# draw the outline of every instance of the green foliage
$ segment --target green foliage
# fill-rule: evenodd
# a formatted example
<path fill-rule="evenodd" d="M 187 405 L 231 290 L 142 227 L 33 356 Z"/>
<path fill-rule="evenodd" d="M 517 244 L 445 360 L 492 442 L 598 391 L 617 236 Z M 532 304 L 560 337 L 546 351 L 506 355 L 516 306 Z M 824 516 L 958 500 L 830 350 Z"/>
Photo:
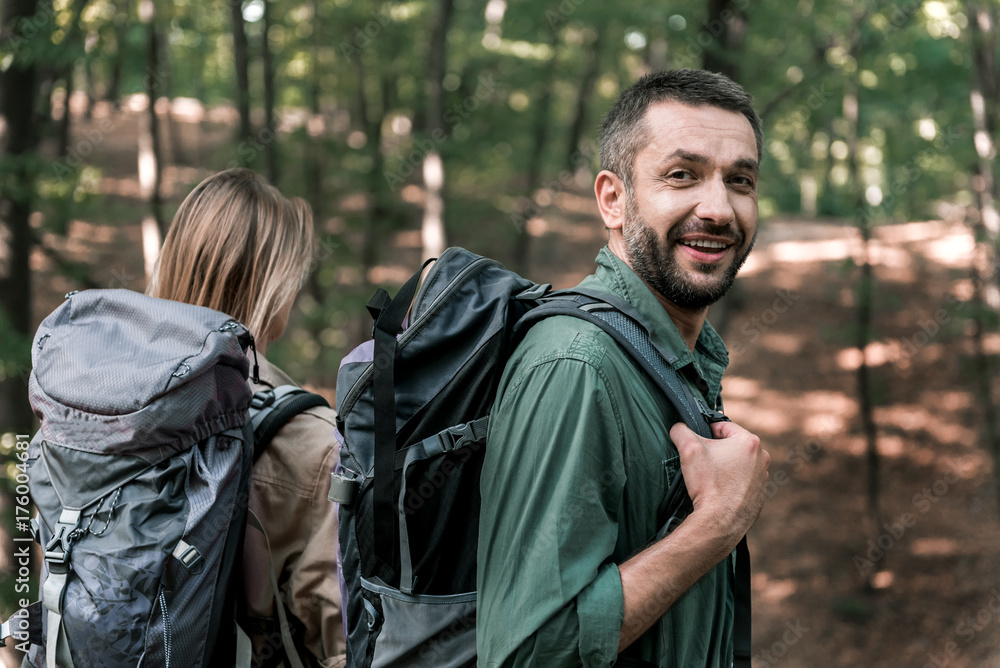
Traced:
<path fill-rule="evenodd" d="M 427 128 L 428 57 L 437 4 L 431 0 L 271 0 L 270 46 L 276 75 L 279 134 L 261 127 L 263 23 L 260 19 L 261 0 L 243 2 L 250 55 L 250 95 L 255 112 L 253 138 L 236 140 L 234 122 L 222 112 L 202 121 L 202 130 L 235 138 L 198 147 L 197 173 L 184 173 L 167 210 L 207 172 L 242 163 L 264 172 L 266 148 L 276 141 L 282 190 L 308 199 L 320 214 L 316 227 L 332 249 L 321 252 L 310 290 L 285 341 L 275 345 L 272 355 L 310 375 L 336 367 L 325 352 L 330 341 L 337 354 L 364 334 L 357 321 L 372 287 L 365 272 L 381 259 L 394 231 L 417 231 L 422 214 L 422 159 L 432 149 L 442 156 L 445 169 L 445 221 L 450 239 L 514 264 L 519 212 L 531 193 L 561 193 L 566 160 L 596 173 L 595 153 L 576 154 L 569 132 L 583 109 L 581 138 L 592 143 L 612 98 L 651 65 L 700 67 L 709 52 L 730 65 L 764 114 L 765 146 L 760 193 L 762 215 L 795 214 L 814 205 L 817 215 L 858 217 L 875 224 L 933 216 L 939 202 L 972 203 L 969 168 L 976 161 L 970 137 L 968 28 L 960 3 L 913 4 L 808 0 L 795 3 L 731 1 L 728 6 L 745 20 L 737 52 L 726 53 L 721 23 L 709 19 L 707 2 L 686 0 L 675 3 L 495 0 L 489 3 L 456 0 L 448 31 L 441 128 Z M 76 63 L 78 89 L 88 70 L 97 96 L 109 87 L 113 70 L 120 69 L 119 98 L 146 91 L 153 77 L 167 95 L 197 99 L 210 110 L 233 103 L 236 95 L 230 5 L 186 0 L 156 5 L 164 52 L 160 72 L 146 68 L 147 35 L 133 2 L 61 0 L 32 21 L 32 38 L 4 45 L 0 57 L 3 68 L 34 59 L 49 64 Z M 13 166 L 0 159 L 0 184 L 8 196 L 40 195 L 41 231 L 64 234 L 71 219 L 99 219 L 103 224 L 134 223 L 144 210 L 141 202 L 101 196 L 93 183 L 120 170 L 73 153 L 61 162 L 35 156 L 31 185 L 6 178 Z M 859 90 L 859 173 L 850 175 L 845 153 L 849 132 L 842 103 L 851 85 Z M 578 100 L 595 49 L 599 67 L 589 95 Z M 856 176 L 867 199 L 859 214 L 851 179 Z M 526 183 L 532 163 L 541 165 L 539 183 Z M 87 268 L 62 267 L 79 279 Z M 324 342 L 319 353 L 303 337 Z"/>

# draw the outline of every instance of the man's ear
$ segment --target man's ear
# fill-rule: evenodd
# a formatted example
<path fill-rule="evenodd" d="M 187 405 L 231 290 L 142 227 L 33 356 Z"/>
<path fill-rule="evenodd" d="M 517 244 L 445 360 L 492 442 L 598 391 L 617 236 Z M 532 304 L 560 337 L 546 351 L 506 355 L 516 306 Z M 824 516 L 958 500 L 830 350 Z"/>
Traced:
<path fill-rule="evenodd" d="M 603 169 L 596 177 L 594 186 L 597 203 L 601 215 L 607 229 L 620 231 L 624 220 L 625 192 L 624 182 L 613 172 Z"/>

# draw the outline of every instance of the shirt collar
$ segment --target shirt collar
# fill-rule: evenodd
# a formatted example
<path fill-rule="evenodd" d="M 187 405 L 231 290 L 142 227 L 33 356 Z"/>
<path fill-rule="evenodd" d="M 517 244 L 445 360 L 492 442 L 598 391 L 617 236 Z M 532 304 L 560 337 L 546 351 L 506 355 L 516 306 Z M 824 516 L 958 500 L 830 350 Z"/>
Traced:
<path fill-rule="evenodd" d="M 697 372 L 709 385 L 708 400 L 713 404 L 720 390 L 722 376 L 729 362 L 729 355 L 721 338 L 707 319 L 697 339 L 694 355 L 688 348 L 669 315 L 651 290 L 624 261 L 615 256 L 606 245 L 599 253 L 596 259 L 597 267 L 595 274 L 584 280 L 580 286 L 604 290 L 620 296 L 633 305 L 645 319 L 650 329 L 650 335 L 654 343 L 674 353 L 678 360 L 671 365 L 677 370 L 691 363 Z"/>

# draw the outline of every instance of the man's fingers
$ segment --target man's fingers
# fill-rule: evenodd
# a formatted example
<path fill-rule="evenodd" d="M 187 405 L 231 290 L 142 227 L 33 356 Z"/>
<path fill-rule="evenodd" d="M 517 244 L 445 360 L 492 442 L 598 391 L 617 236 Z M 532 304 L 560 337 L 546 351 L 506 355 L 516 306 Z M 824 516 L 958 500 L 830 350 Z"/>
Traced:
<path fill-rule="evenodd" d="M 691 448 L 701 445 L 701 437 L 693 431 L 683 422 L 678 422 L 671 428 L 670 433 L 671 439 L 678 451 L 683 456 Z"/>
<path fill-rule="evenodd" d="M 710 426 L 713 436 L 718 439 L 728 438 L 734 436 L 743 431 L 743 428 L 730 421 L 713 422 Z"/>

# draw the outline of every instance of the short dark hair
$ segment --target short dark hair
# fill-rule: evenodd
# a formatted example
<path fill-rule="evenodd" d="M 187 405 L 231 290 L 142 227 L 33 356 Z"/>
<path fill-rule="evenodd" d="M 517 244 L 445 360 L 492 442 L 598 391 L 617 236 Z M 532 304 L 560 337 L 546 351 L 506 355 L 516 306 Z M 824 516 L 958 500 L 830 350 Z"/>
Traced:
<path fill-rule="evenodd" d="M 600 136 L 600 167 L 614 173 L 622 179 L 627 189 L 632 190 L 633 167 L 637 153 L 646 142 L 646 128 L 644 120 L 647 109 L 654 104 L 666 101 L 674 101 L 694 106 L 709 106 L 744 114 L 754 131 L 758 160 L 761 156 L 763 139 L 760 119 L 752 105 L 752 96 L 738 84 L 724 75 L 703 70 L 678 69 L 653 73 L 642 77 L 621 94 L 610 109 L 602 125 Z"/>

